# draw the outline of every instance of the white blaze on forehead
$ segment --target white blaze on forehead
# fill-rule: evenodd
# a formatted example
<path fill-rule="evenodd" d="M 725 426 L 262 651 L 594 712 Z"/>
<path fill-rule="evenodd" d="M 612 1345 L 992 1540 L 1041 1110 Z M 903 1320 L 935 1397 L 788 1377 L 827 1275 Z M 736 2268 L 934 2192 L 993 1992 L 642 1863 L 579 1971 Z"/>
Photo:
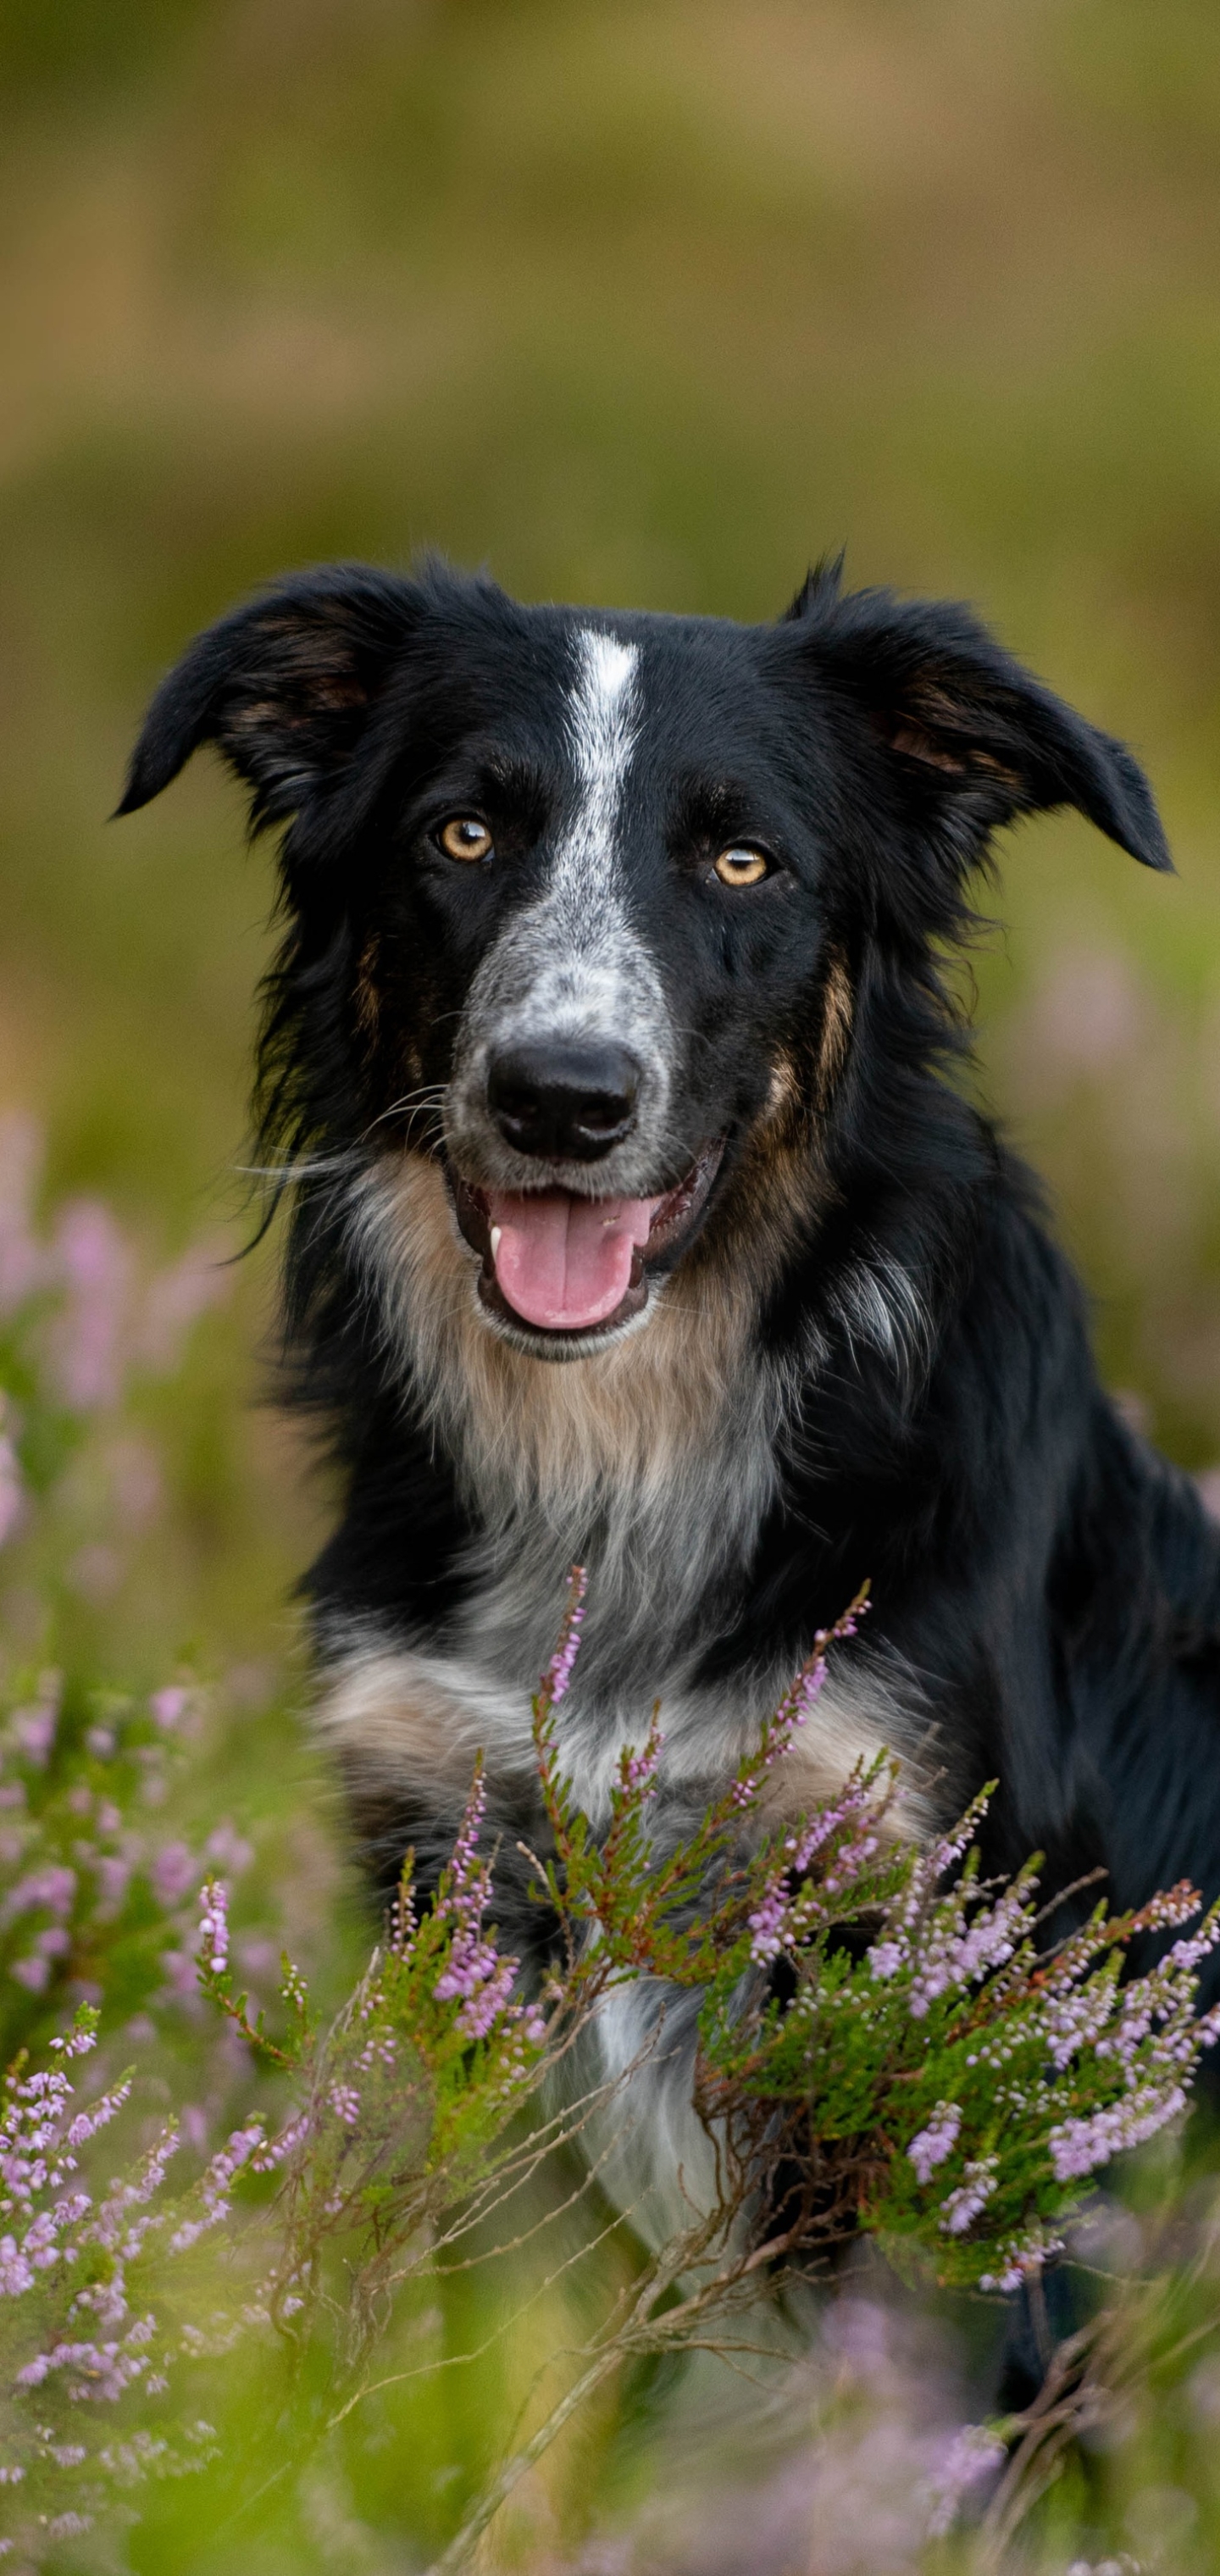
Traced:
<path fill-rule="evenodd" d="M 540 901 L 505 936 L 505 962 L 525 978 L 512 1003 L 523 1025 L 558 1032 L 616 1034 L 645 1052 L 655 1051 L 658 990 L 653 964 L 628 917 L 619 851 L 622 792 L 636 741 L 638 650 L 603 632 L 581 627 L 573 637 L 575 672 L 564 705 L 564 728 L 576 793 L 566 826 L 556 844 Z"/>
<path fill-rule="evenodd" d="M 509 915 L 476 974 L 466 1006 L 449 1100 L 449 1132 L 459 1144 L 465 1126 L 475 1141 L 485 1137 L 487 1063 L 492 1052 L 523 1037 L 612 1038 L 632 1050 L 642 1073 L 631 1148 L 640 1170 L 615 1163 L 615 1187 L 620 1195 L 639 1196 L 657 1165 L 672 1071 L 674 1032 L 655 960 L 630 905 L 620 843 L 623 791 L 638 737 L 640 652 L 607 633 L 583 626 L 571 635 L 572 667 L 561 715 L 568 772 L 568 809 L 535 900 Z"/>
<path fill-rule="evenodd" d="M 563 856 L 583 869 L 610 861 L 621 789 L 634 745 L 633 684 L 638 662 L 637 651 L 607 634 L 584 628 L 578 633 L 579 676 L 569 698 L 568 725 L 582 801 Z"/>

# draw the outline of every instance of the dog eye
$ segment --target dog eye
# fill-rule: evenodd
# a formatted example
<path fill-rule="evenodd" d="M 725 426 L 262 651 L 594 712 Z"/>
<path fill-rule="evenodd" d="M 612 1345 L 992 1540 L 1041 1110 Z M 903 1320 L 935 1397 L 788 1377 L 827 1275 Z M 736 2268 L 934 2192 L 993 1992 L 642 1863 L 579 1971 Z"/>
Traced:
<path fill-rule="evenodd" d="M 465 862 L 479 862 L 491 857 L 493 845 L 491 833 L 482 822 L 471 816 L 453 817 L 443 825 L 437 836 L 440 848 L 451 858 Z"/>
<path fill-rule="evenodd" d="M 724 885 L 736 888 L 750 886 L 759 882 L 771 873 L 771 862 L 761 851 L 747 846 L 732 846 L 721 852 L 714 863 L 714 872 Z"/>

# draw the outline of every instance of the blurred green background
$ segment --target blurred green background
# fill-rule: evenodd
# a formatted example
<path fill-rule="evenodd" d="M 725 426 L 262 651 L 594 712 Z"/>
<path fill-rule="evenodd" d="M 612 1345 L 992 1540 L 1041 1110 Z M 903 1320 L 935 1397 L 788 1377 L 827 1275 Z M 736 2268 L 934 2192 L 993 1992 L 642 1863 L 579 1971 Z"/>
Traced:
<path fill-rule="evenodd" d="M 1004 856 L 1005 935 L 978 958 L 984 1081 L 1043 1170 L 1096 1297 L 1104 1368 L 1174 1454 L 1200 1472 L 1220 1459 L 1220 28 L 1214 0 L 752 0 L 0 0 L 0 1099 L 33 1106 L 48 1124 L 50 1190 L 102 1189 L 160 1253 L 237 1216 L 252 990 L 266 952 L 268 854 L 245 855 L 237 793 L 203 760 L 163 803 L 122 826 L 105 824 L 147 692 L 192 631 L 268 575 L 335 552 L 399 563 L 433 543 L 525 594 L 763 616 L 779 610 L 818 551 L 846 544 L 849 578 L 968 595 L 1061 691 L 1140 749 L 1160 794 L 1181 876 L 1156 881 L 1072 821 L 1029 826 Z M 291 1437 L 254 1405 L 265 1264 L 206 1328 L 174 1429 L 191 1531 L 141 1611 L 159 1644 L 197 1634 L 209 1652 L 279 1652 L 286 1591 L 319 1515 Z"/>

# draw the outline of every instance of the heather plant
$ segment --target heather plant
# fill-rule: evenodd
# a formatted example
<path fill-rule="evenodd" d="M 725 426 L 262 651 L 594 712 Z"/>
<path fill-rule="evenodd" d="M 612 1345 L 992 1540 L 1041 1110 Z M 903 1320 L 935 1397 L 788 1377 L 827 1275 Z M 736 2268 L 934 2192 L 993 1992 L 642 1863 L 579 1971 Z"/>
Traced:
<path fill-rule="evenodd" d="M 0 1117 L 0 1549 L 46 1534 L 51 1544 L 38 1561 L 50 1598 L 63 1580 L 103 1595 L 115 1576 L 114 1541 L 124 1519 L 135 1526 L 159 1497 L 158 1461 L 122 1418 L 133 1387 L 175 1373 L 191 1326 L 227 1291 L 229 1275 L 215 1247 L 193 1246 L 176 1262 L 150 1269 L 104 1202 L 86 1196 L 66 1201 L 42 1224 L 38 1215 L 42 1142 L 36 1123 L 17 1112 Z M 99 1486 L 109 1508 L 109 1529 L 75 1528 L 75 1516 L 93 1501 Z M 99 1472 L 93 1481 L 72 1472 L 91 1449 Z M 58 1504 L 61 1518 L 49 1523 L 47 1506 Z"/>
<path fill-rule="evenodd" d="M 765 1782 L 808 1720 L 825 1680 L 828 1650 L 852 1637 L 865 1604 L 862 1596 L 815 1647 L 731 1783 L 688 1840 L 654 1864 L 646 1819 L 664 1757 L 658 1715 L 642 1752 L 623 1752 L 608 1833 L 594 1843 L 562 1777 L 555 1681 L 547 1682 L 534 1710 L 541 1783 L 557 1854 L 545 1871 L 549 1900 L 569 1929 L 570 1956 L 579 1975 L 579 1925 L 596 1926 L 592 1960 L 703 1990 L 699 2087 L 706 2118 L 733 2136 L 746 2160 L 773 2155 L 779 2113 L 786 2168 L 796 2154 L 805 2182 L 785 2210 L 790 2254 L 829 2238 L 845 2222 L 878 2234 L 892 2253 L 920 2255 L 943 2284 L 1009 2291 L 1047 2259 L 1090 2178 L 1117 2153 L 1154 2135 L 1183 2110 L 1200 2055 L 1220 2033 L 1220 2008 L 1197 2014 L 1198 1968 L 1220 1941 L 1220 1914 L 1184 1883 L 1138 1911 L 1112 1915 L 1101 1897 L 1084 1925 L 1043 1947 L 1059 1907 L 1039 1908 L 1036 1858 L 1012 1880 L 982 1881 L 975 1837 L 988 1805 L 984 1791 L 953 1830 L 922 1849 L 897 1837 L 889 1820 L 898 1769 L 883 1759 L 854 1771 L 840 1793 L 777 1832 L 765 1830 Z M 1145 1975 L 1120 1983 L 1125 1952 L 1136 1937 L 1163 1934 L 1194 1924 Z M 556 1667 L 566 1683 L 579 1619 L 579 1580 Z"/>
<path fill-rule="evenodd" d="M 121 1573 L 121 1545 L 164 1500 L 160 1465 L 148 1436 L 132 1428 L 131 1395 L 144 1384 L 174 1374 L 194 1322 L 225 1293 L 228 1274 L 214 1253 L 198 1246 L 170 1265 L 150 1268 L 102 1202 L 75 1198 L 38 1222 L 40 1139 L 33 1122 L 13 1113 L 0 1120 L 0 2010 L 2 2051 L 46 2037 L 80 2001 L 103 2007 L 110 2023 L 193 1992 L 192 1901 L 209 1860 L 241 1865 L 252 1855 L 231 1826 L 214 1818 L 197 1853 L 184 1837 L 177 1797 L 197 1761 L 213 1698 L 191 1674 L 172 1673 L 150 1690 L 116 1687 L 63 1651 L 64 1605 L 106 1597 Z"/>

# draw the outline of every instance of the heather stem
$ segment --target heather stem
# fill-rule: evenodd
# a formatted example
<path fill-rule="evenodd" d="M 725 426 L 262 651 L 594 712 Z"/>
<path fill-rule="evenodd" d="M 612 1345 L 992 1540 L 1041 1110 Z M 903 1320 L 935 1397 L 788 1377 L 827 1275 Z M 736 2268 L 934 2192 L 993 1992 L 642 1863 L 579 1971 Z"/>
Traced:
<path fill-rule="evenodd" d="M 541 2458 L 574 2413 L 619 2364 L 623 2356 L 618 2343 L 611 2343 L 600 2352 L 555 2406 L 531 2439 L 506 2462 L 486 2489 L 442 2555 L 435 2560 L 425 2576 L 456 2576 L 468 2564 L 472 2549 L 523 2475 Z"/>

